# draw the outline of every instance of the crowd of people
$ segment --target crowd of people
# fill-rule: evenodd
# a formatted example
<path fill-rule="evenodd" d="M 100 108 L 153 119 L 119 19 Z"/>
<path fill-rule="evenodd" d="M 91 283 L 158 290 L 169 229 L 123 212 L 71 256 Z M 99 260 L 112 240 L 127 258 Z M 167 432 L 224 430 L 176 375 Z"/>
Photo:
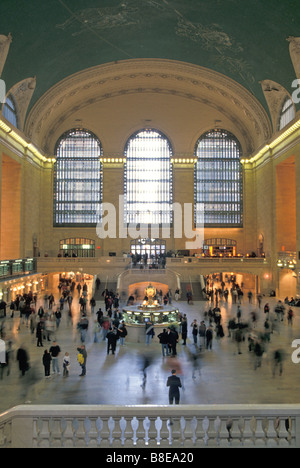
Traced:
<path fill-rule="evenodd" d="M 87 340 L 97 343 L 105 342 L 105 348 L 107 355 L 116 353 L 118 343 L 120 348 L 125 346 L 129 334 L 122 314 L 119 293 L 105 289 L 102 294 L 101 302 L 95 300 L 85 282 L 60 282 L 57 294 L 50 292 L 39 298 L 33 294 L 18 295 L 9 305 L 10 317 L 17 325 L 17 334 L 27 330 L 36 340 L 36 346 L 44 349 L 41 355 L 40 363 L 44 370 L 44 375 L 47 380 L 54 374 L 62 373 L 64 377 L 70 376 L 72 349 L 62 354 L 58 340 L 61 321 L 65 316 L 65 325 L 77 333 L 76 359 L 79 367 L 81 377 L 86 376 L 88 351 L 86 347 Z M 253 370 L 262 366 L 263 359 L 268 352 L 271 340 L 276 345 L 276 338 L 284 321 L 292 328 L 295 314 L 289 302 L 279 300 L 271 307 L 267 300 L 263 305 L 263 297 L 257 298 L 249 315 L 249 307 L 244 314 L 242 299 L 231 301 L 237 306 L 227 309 L 236 314 L 229 317 L 227 313 L 223 315 L 221 302 L 227 303 L 228 297 L 224 295 L 225 287 L 222 285 L 211 292 L 211 288 L 206 289 L 207 301 L 202 303 L 198 316 L 189 322 L 187 315 L 179 313 L 179 324 L 167 326 L 158 335 L 154 345 L 154 325 L 150 322 L 145 323 L 145 344 L 149 350 L 160 343 L 163 358 L 176 358 L 180 361 L 181 356 L 178 357 L 178 345 L 181 353 L 184 348 L 190 361 L 193 379 L 200 373 L 201 363 L 205 357 L 205 353 L 214 350 L 214 341 L 228 339 L 232 342 L 234 354 L 239 355 L 246 352 L 253 356 Z M 0 378 L 10 374 L 12 358 L 18 362 L 20 375 L 24 376 L 30 369 L 30 355 L 23 342 L 15 349 L 13 336 L 6 327 L 8 315 L 7 307 L 2 306 L 0 353 Z M 279 347 L 275 347 L 271 355 L 273 375 L 282 375 L 285 352 Z M 247 304 L 252 305 L 253 296 L 248 296 Z M 180 292 L 176 291 L 175 300 L 179 300 Z M 166 296 L 172 301 L 172 293 Z M 176 402 L 180 401 L 177 392 Z M 146 367 L 150 367 L 151 359 L 148 363 Z M 130 335 L 128 341 L 130 345 Z"/>

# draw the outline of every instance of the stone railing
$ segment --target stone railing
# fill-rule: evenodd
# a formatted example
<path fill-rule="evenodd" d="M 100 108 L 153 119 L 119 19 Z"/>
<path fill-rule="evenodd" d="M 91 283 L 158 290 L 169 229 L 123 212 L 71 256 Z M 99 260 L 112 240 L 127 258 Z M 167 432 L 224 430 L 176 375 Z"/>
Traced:
<path fill-rule="evenodd" d="M 300 405 L 218 405 L 132 406 L 54 406 L 25 406 L 14 407 L 0 416 L 0 448 L 75 448 L 97 447 L 109 449 L 123 448 L 140 449 L 148 448 L 155 451 L 164 448 L 175 449 L 215 447 L 273 448 L 277 447 L 300 448 Z"/>

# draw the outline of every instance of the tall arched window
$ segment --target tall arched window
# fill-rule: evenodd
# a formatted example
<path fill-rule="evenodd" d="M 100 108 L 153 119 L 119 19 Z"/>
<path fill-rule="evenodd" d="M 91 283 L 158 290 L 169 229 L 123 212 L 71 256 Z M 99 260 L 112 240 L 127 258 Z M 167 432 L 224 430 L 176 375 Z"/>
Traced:
<path fill-rule="evenodd" d="M 6 97 L 5 102 L 3 105 L 2 116 L 3 114 L 4 118 L 17 128 L 18 128 L 18 117 L 17 112 L 16 105 L 12 96 L 10 95 Z"/>
<path fill-rule="evenodd" d="M 243 190 L 242 167 L 240 160 L 241 156 L 241 148 L 237 139 L 230 133 L 224 130 L 215 130 L 208 131 L 196 142 L 195 153 L 197 160 L 195 172 L 195 217 L 196 225 L 200 226 L 215 227 L 241 227 L 243 223 Z"/>
<path fill-rule="evenodd" d="M 295 111 L 294 104 L 291 98 L 287 97 L 285 100 L 281 109 L 281 112 L 279 118 L 279 123 L 278 130 L 282 129 L 295 118 Z"/>
<path fill-rule="evenodd" d="M 144 129 L 135 133 L 128 141 L 125 148 L 126 163 L 125 168 L 124 197 L 125 208 L 124 206 L 125 223 L 136 225 L 170 225 L 172 222 L 172 168 L 171 161 L 172 151 L 171 146 L 167 138 L 161 133 L 156 130 L 150 129 Z"/>
<path fill-rule="evenodd" d="M 94 226 L 99 222 L 101 213 L 102 191 L 102 166 L 100 160 L 102 153 L 102 149 L 101 144 L 97 137 L 89 131 L 81 129 L 74 129 L 65 133 L 58 141 L 56 147 L 56 161 L 54 169 L 54 226 L 75 226 L 79 225 L 90 226 Z"/>

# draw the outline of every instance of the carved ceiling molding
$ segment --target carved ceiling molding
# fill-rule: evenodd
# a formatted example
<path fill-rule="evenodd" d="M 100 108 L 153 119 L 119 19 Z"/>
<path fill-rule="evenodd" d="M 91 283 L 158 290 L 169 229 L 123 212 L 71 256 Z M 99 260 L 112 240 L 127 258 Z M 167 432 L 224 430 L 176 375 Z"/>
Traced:
<path fill-rule="evenodd" d="M 22 130 L 24 126 L 27 111 L 33 94 L 36 87 L 36 77 L 31 77 L 33 78 L 28 78 L 16 84 L 11 88 L 7 94 L 13 96 L 15 104 L 16 104 L 19 124 L 19 128 Z"/>
<path fill-rule="evenodd" d="M 4 67 L 8 54 L 12 40 L 12 36 L 10 33 L 8 36 L 2 35 L 0 35 L 0 77 L 1 77 Z"/>
<path fill-rule="evenodd" d="M 291 36 L 286 39 L 289 43 L 289 51 L 292 62 L 296 75 L 297 78 L 300 79 L 300 37 L 297 37 Z"/>
<path fill-rule="evenodd" d="M 52 132 L 53 126 L 57 127 L 57 121 L 62 122 L 62 117 L 78 110 L 83 106 L 91 105 L 96 100 L 108 99 L 119 94 L 145 92 L 165 93 L 183 96 L 188 99 L 197 100 L 213 107 L 218 105 L 223 114 L 231 115 L 231 120 L 247 120 L 247 124 L 251 123 L 251 129 L 246 130 L 248 137 L 253 140 L 248 146 L 254 148 L 268 139 L 272 133 L 270 120 L 264 108 L 255 97 L 242 86 L 226 76 L 208 69 L 190 64 L 169 60 L 135 59 L 107 64 L 81 71 L 65 79 L 53 87 L 41 97 L 29 114 L 25 128 L 25 133 L 34 141 L 41 146 L 46 144 L 43 134 Z"/>
<path fill-rule="evenodd" d="M 171 95 L 181 97 L 195 101 L 205 105 L 208 105 L 225 116 L 228 120 L 232 122 L 233 126 L 237 128 L 244 139 L 246 148 L 245 150 L 249 155 L 254 151 L 253 144 L 249 135 L 248 127 L 231 113 L 227 112 L 223 107 L 207 99 L 188 93 L 181 92 L 177 90 L 157 88 L 144 88 L 140 87 L 138 88 L 128 89 L 128 88 L 109 93 L 105 93 L 104 95 L 89 99 L 88 101 L 84 101 L 70 108 L 65 112 L 61 114 L 59 119 L 55 120 L 50 128 L 43 138 L 42 142 L 42 146 L 47 153 L 52 153 L 54 149 L 52 149 L 55 144 L 53 141 L 53 137 L 61 126 L 67 121 L 72 118 L 72 115 L 90 105 L 98 103 L 104 100 L 120 96 L 140 93 L 151 94 Z"/>

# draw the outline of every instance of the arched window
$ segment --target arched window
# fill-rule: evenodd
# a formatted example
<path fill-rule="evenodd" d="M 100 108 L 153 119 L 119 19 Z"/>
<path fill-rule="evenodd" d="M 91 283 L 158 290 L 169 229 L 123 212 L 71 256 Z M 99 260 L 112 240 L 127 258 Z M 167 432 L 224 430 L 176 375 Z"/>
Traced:
<path fill-rule="evenodd" d="M 95 257 L 95 241 L 91 239 L 85 238 L 67 238 L 60 241 L 60 250 L 59 252 L 61 256 L 66 257 Z"/>
<path fill-rule="evenodd" d="M 4 118 L 17 128 L 18 128 L 18 119 L 16 106 L 13 98 L 12 95 L 8 95 L 10 96 L 7 96 L 3 105 L 2 116 L 3 114 Z"/>
<path fill-rule="evenodd" d="M 241 148 L 237 139 L 230 133 L 224 130 L 215 130 L 208 131 L 196 142 L 195 153 L 197 160 L 195 171 L 195 220 L 197 226 L 218 227 L 241 227 L 243 223 L 243 190 L 242 167 L 240 162 L 241 152 Z"/>
<path fill-rule="evenodd" d="M 56 147 L 56 161 L 54 169 L 54 226 L 75 226 L 79 225 L 90 226 L 94 226 L 99 222 L 101 213 L 102 191 L 102 166 L 100 160 L 102 153 L 102 149 L 101 144 L 97 137 L 89 131 L 81 129 L 74 129 L 65 133 L 58 141 Z"/>
<path fill-rule="evenodd" d="M 157 131 L 152 129 L 144 129 L 135 133 L 128 141 L 125 148 L 126 163 L 125 168 L 124 195 L 124 205 L 125 223 L 136 225 L 170 225 L 172 221 L 172 170 L 171 159 L 172 153 L 171 146 L 168 140 L 164 135 Z"/>
<path fill-rule="evenodd" d="M 295 110 L 293 102 L 291 98 L 287 97 L 284 102 L 281 111 L 279 118 L 279 125 L 278 129 L 280 130 L 282 129 L 295 118 Z"/>

